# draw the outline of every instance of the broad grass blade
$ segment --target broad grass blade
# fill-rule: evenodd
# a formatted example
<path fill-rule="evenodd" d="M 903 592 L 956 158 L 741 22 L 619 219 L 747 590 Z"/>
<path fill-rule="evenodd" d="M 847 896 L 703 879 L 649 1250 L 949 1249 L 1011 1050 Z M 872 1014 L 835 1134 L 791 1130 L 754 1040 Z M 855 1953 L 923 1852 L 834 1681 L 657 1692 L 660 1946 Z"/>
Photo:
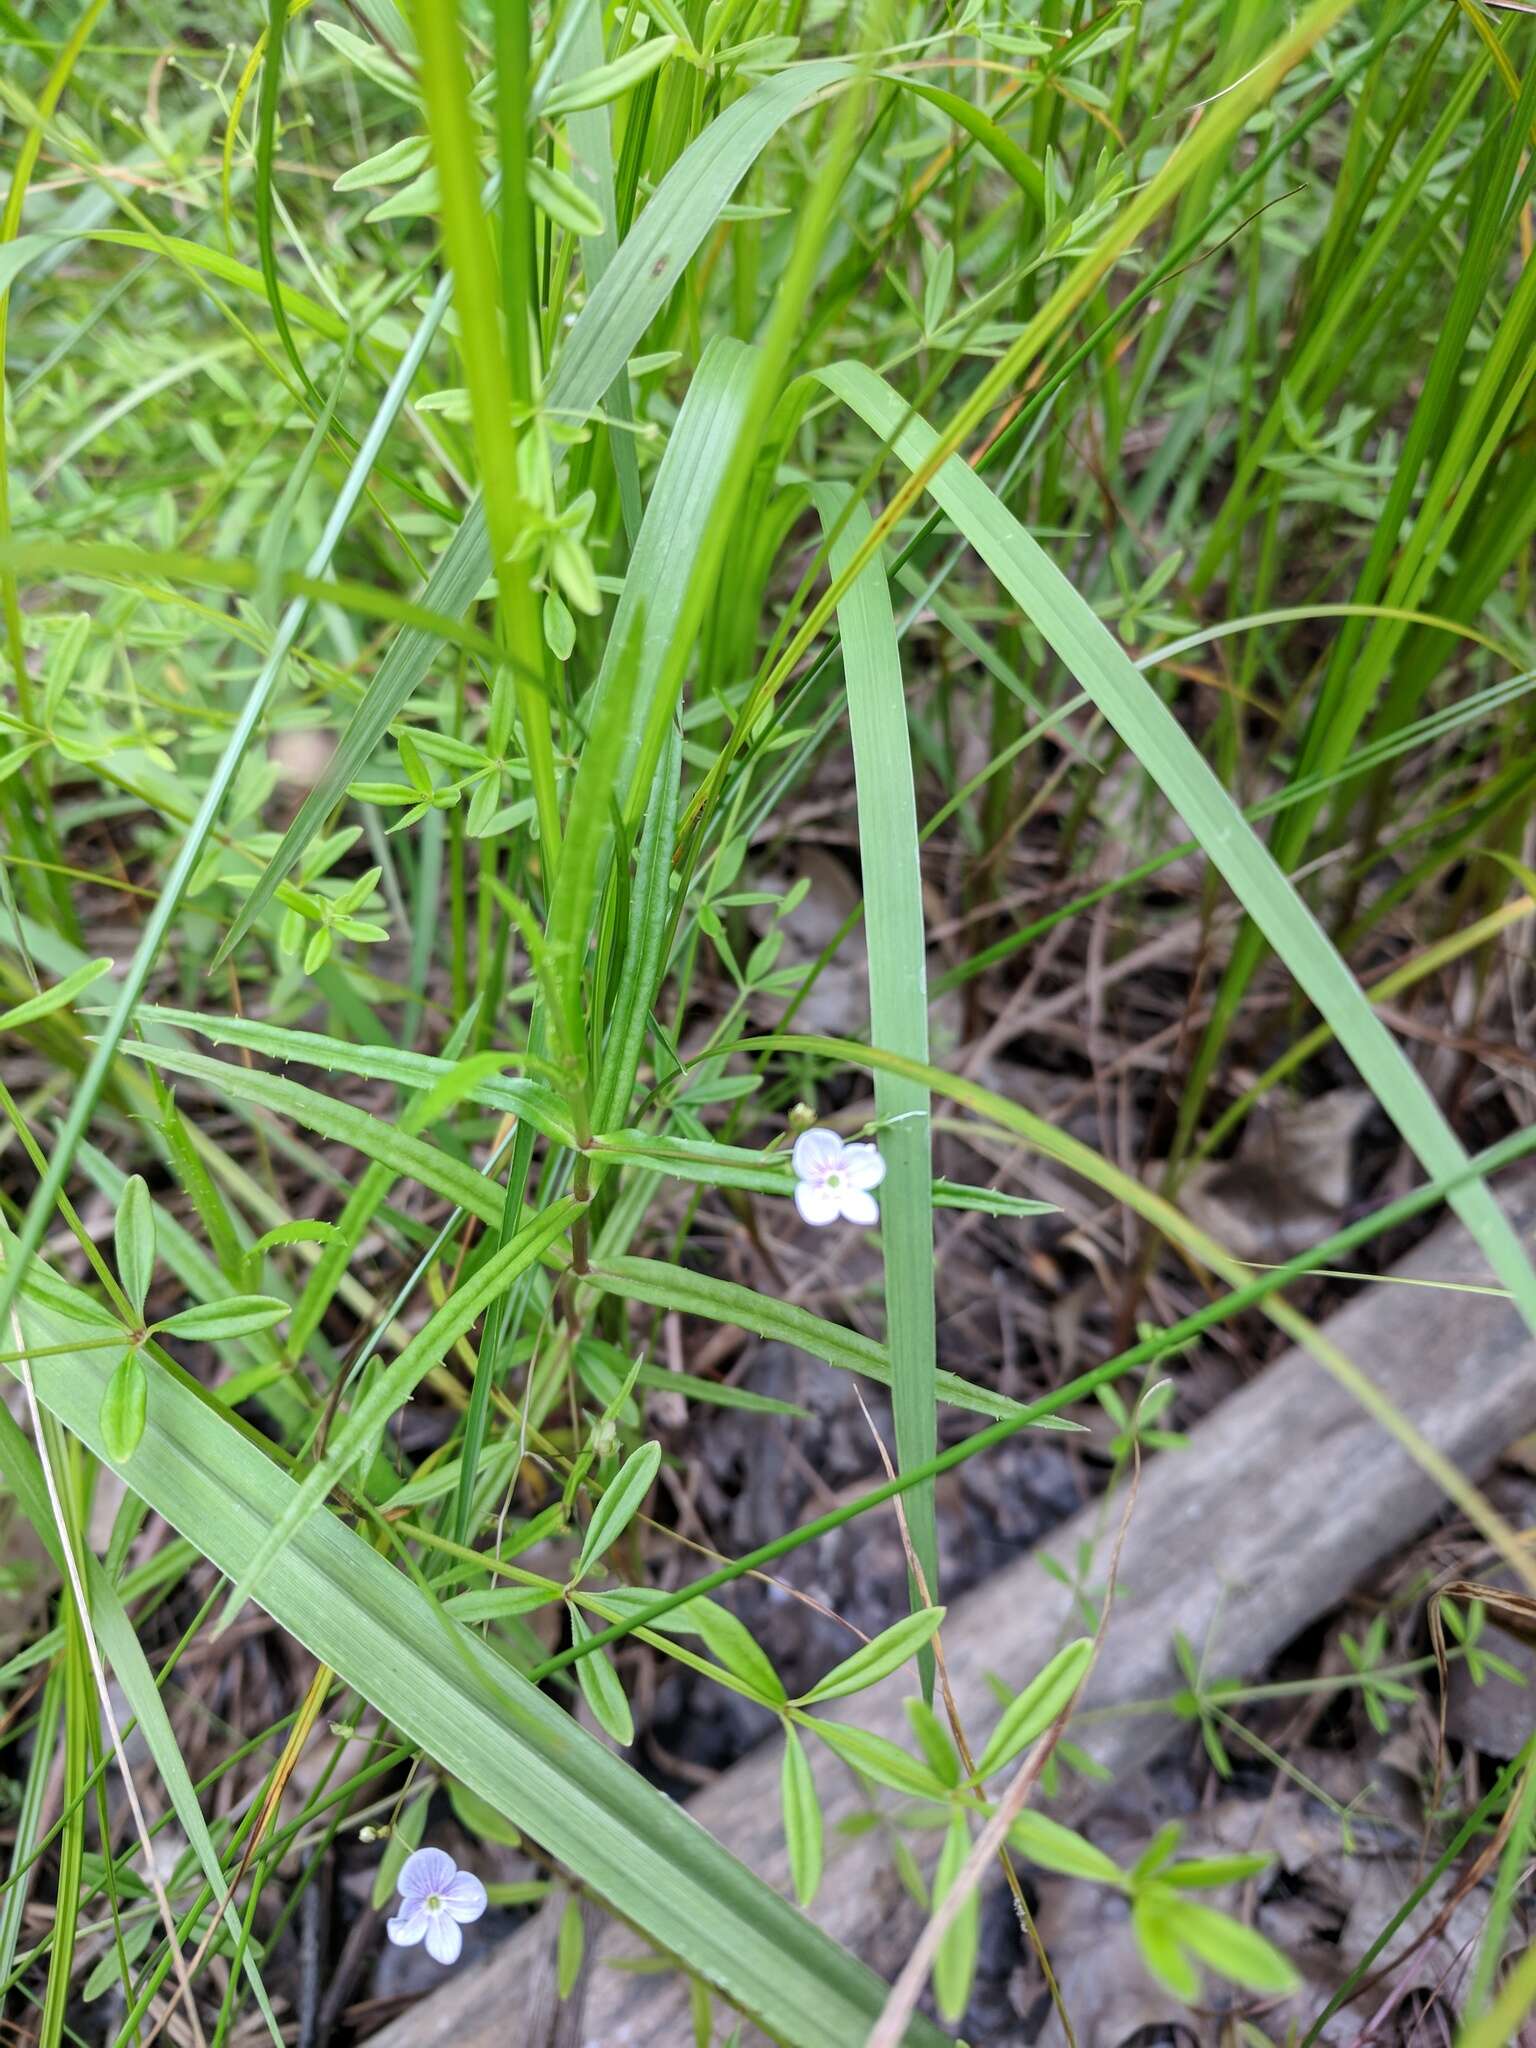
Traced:
<path fill-rule="evenodd" d="M 1379 1102 L 1432 1177 L 1452 1179 L 1466 1163 L 1466 1154 L 1423 1082 L 1319 926 L 1174 716 L 1070 582 L 966 463 L 952 456 L 937 469 L 930 482 L 931 494 L 1020 606 L 1162 790 L 1299 984 L 1329 1023 Z M 876 373 L 857 363 L 841 363 L 821 375 L 914 472 L 929 462 L 939 438 Z M 1459 1186 L 1448 1198 L 1532 1327 L 1536 1330 L 1536 1274 L 1495 1198 L 1480 1180 Z"/>
<path fill-rule="evenodd" d="M 926 953 L 916 806 L 901 661 L 887 576 L 878 554 L 852 579 L 838 607 L 857 794 L 860 865 L 864 891 L 872 1041 L 920 1062 L 928 1061 Z M 930 1459 L 937 1448 L 933 1206 L 929 1096 L 926 1089 L 897 1074 L 876 1075 L 875 1096 L 886 1175 L 881 1194 L 886 1306 L 898 1467 L 907 1470 Z M 831 571 L 840 578 L 872 530 L 868 513 L 846 486 L 816 486 L 811 494 L 828 534 Z M 934 1492 L 930 1483 L 906 1496 L 908 1531 L 930 1602 L 940 1598 Z M 925 1693 L 932 1693 L 933 1655 L 925 1645 L 920 1662 Z M 923 1599 L 914 1580 L 913 1605 Z"/>
<path fill-rule="evenodd" d="M 254 1594 L 273 1617 L 416 1744 L 562 1863 L 666 1952 L 676 1953 L 775 2036 L 799 2048 L 842 2048 L 863 2038 L 879 2013 L 885 1986 L 721 1847 L 678 1806 L 619 1760 L 333 1515 L 307 1518 L 259 1577 Z M 299 1488 L 265 1453 L 207 1408 L 193 1388 L 162 1373 L 153 1384 L 149 1420 L 130 1475 L 135 1490 L 223 1571 L 237 1575 L 291 1509 Z M 109 1365 L 88 1350 L 34 1360 L 38 1398 L 100 1456 L 97 1410 Z M 99 1330 L 88 1309 L 75 1314 L 75 1292 L 50 1277 L 42 1300 L 29 1282 L 21 1302 L 24 1337 L 38 1349 Z M 940 2048 L 947 2037 L 921 2019 L 908 2030 L 909 2048 Z"/>

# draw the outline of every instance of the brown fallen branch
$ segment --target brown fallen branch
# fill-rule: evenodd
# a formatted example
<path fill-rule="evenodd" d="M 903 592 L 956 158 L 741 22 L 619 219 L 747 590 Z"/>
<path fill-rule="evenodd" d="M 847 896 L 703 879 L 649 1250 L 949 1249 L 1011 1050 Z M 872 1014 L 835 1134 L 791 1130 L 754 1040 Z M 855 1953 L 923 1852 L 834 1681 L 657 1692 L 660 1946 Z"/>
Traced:
<path fill-rule="evenodd" d="M 1428 1523 L 1443 1505 L 1434 1484 L 1307 1354 L 1293 1349 L 1197 1426 L 1187 1448 L 1152 1461 L 1125 1549 L 1118 1600 L 1083 1708 L 1100 1710 L 1168 1699 L 1184 1688 L 1173 1641 L 1181 1633 L 1202 1650 L 1208 1670 L 1246 1679 Z M 1536 1426 L 1536 1346 L 1514 1308 L 1499 1296 L 1380 1284 L 1364 1290 L 1326 1324 L 1328 1335 L 1442 1454 L 1475 1479 L 1488 1471 L 1506 1445 Z M 964 1712 L 989 1705 L 988 1673 L 1016 1690 L 1032 1679 L 1076 1623 L 1073 1595 L 1031 1554 L 953 1604 L 943 1632 L 950 1679 Z M 827 1823 L 827 1864 L 814 1918 L 889 1977 L 905 1963 L 923 1919 L 891 1869 L 880 1831 L 845 1838 L 836 1825 L 861 1807 L 857 1784 L 829 1752 L 815 1744 L 812 1763 Z M 540 1915 L 480 1967 L 462 1972 L 373 2039 L 373 2048 L 503 2048 L 507 2022 L 555 1938 L 552 1921 Z M 603 2048 L 672 2048 L 691 2037 L 687 1985 L 680 1974 L 640 1974 L 611 1966 L 644 1953 L 634 1937 L 610 1924 L 597 1942 L 580 2039 Z M 779 1818 L 780 1743 L 770 1739 L 688 1802 L 698 1821 L 781 1890 L 791 1889 Z M 1137 1712 L 1074 1728 L 1074 1736 L 1117 1775 L 1146 1762 L 1184 1726 L 1171 1715 Z M 1487 1284 L 1486 1268 L 1461 1225 L 1448 1220 L 1394 1271 L 1399 1278 Z M 902 1687 L 895 1682 L 847 1702 L 847 1717 L 899 1743 L 907 1740 Z M 1109 1550 L 1101 1506 L 1094 1503 L 1053 1533 L 1046 1547 L 1065 1560 L 1086 1540 Z M 1500 1193 L 1522 1236 L 1536 1228 L 1536 1177 L 1526 1176 Z M 938 1853 L 936 1834 L 912 1838 L 917 1855 Z M 1078 1790 L 1076 1812 L 1094 1795 L 1092 1786 Z"/>

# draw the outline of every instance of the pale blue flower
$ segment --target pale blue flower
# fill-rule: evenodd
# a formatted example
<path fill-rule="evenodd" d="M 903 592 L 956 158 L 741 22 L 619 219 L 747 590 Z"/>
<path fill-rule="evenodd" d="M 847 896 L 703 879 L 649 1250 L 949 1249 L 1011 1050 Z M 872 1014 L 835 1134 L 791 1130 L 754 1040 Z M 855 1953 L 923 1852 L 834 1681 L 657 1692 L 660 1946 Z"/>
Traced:
<path fill-rule="evenodd" d="M 420 1848 L 407 1857 L 398 1879 L 401 1907 L 399 1914 L 387 1922 L 386 1933 L 393 1944 L 405 1946 L 424 1942 L 428 1953 L 439 1963 L 447 1966 L 458 1960 L 462 1947 L 461 1923 L 475 1922 L 485 1911 L 488 1902 L 485 1887 L 472 1873 L 459 1871 L 452 1858 L 438 1848 Z"/>
<path fill-rule="evenodd" d="M 822 1225 L 841 1219 L 868 1227 L 878 1221 L 879 1209 L 870 1191 L 884 1179 L 885 1163 L 875 1145 L 868 1143 L 846 1143 L 828 1128 L 812 1128 L 798 1136 L 791 1155 L 797 1182 L 794 1193 L 798 1212 L 807 1223 Z"/>

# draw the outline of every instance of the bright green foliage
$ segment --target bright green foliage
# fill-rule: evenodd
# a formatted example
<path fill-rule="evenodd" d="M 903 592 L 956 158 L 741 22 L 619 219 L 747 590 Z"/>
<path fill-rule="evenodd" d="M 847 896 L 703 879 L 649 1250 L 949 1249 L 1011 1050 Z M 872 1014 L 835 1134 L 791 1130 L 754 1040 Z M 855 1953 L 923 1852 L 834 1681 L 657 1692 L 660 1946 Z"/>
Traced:
<path fill-rule="evenodd" d="M 584 1932 L 579 1898 L 568 1899 L 562 1912 L 557 1938 L 557 1991 L 562 1999 L 569 1997 L 580 1969 L 584 1952 Z"/>
<path fill-rule="evenodd" d="M 0 1474 L 55 1562 L 79 1558 L 89 1616 L 69 1589 L 0 1676 L 0 1708 L 36 1714 L 0 1917 L 0 2002 L 54 2048 L 76 2000 L 121 1991 L 125 2041 L 175 1981 L 134 1838 L 92 1850 L 100 1727 L 85 1622 L 131 1710 L 186 1848 L 167 1884 L 187 1954 L 213 1923 L 218 2040 L 276 2025 L 253 1938 L 266 1890 L 361 1794 L 384 1801 L 378 1906 L 443 1786 L 471 1836 L 529 1842 L 686 1971 L 697 2039 L 729 2008 L 796 2048 L 863 2040 L 885 1988 L 697 1829 L 632 1768 L 636 1658 L 667 1658 L 779 1720 L 784 1843 L 801 1904 L 836 1880 L 818 1775 L 858 1773 L 914 1896 L 944 1899 L 1012 1771 L 1075 1707 L 1108 1593 L 1091 1544 L 1068 1572 L 1085 1628 L 1015 1698 L 934 1706 L 938 1477 L 1099 1392 L 1116 1484 L 1137 1455 L 1178 1456 L 1172 1381 L 1115 1389 L 1249 1306 L 1313 1348 L 1487 1534 L 1486 1506 L 1284 1300 L 1286 1284 L 1445 1200 L 1533 1322 L 1536 1275 L 1486 1182 L 1530 1134 L 1474 1162 L 1395 1028 L 1394 994 L 1523 942 L 1533 799 L 1536 51 L 1519 10 L 1195 6 L 610 4 L 214 8 L 207 48 L 161 0 L 109 35 L 110 9 L 8 7 L 0 245 L 0 1002 L 7 1160 L 0 1309 L 7 1363 L 49 1417 L 38 1445 L 0 1402 Z M 1110 958 L 1174 930 L 1165 887 L 1198 900 L 1210 1015 L 1153 1056 L 1170 1111 L 1162 1193 L 955 1057 L 956 1016 L 1000 1014 L 1068 922 L 1088 912 Z M 1214 1278 L 1209 1301 L 1026 1408 L 998 1389 L 936 1317 L 933 1256 L 959 1209 L 1020 1246 L 1050 1203 L 1028 1177 L 1036 1156 Z M 259 1601 L 383 1727 L 369 1761 L 271 1820 L 206 1821 L 136 1629 L 169 1604 L 200 1554 L 222 1579 L 199 1633 Z M 718 1567 L 677 1546 L 678 1403 L 735 1407 L 742 1428 L 793 1428 L 802 1413 L 689 1356 L 693 1336 L 734 1327 L 889 1394 L 896 1477 Z M 1431 1184 L 1271 1273 L 1250 1274 L 1176 1209 L 1189 1164 L 1229 1143 L 1263 1093 L 1349 1060 Z M 1259 1877 L 1261 1858 L 1178 1859 L 1169 1832 L 1128 1872 L 1038 1803 L 1089 1752 L 1065 1738 L 1007 1838 L 1014 1857 L 1125 1894 L 1146 1969 L 1180 2000 L 1212 1972 L 1261 1997 L 1291 1989 L 1291 1968 L 1256 1931 L 1195 1895 Z M 909 1611 L 796 1696 L 729 1603 L 731 1580 L 900 1497 L 913 1566 Z M 777 1284 L 782 1259 L 841 1247 L 796 1222 L 790 1148 L 801 1110 L 881 1149 L 880 1223 L 845 1308 Z M 846 856 L 853 905 L 822 960 L 798 948 L 807 835 Z M 1410 1696 L 1380 1621 L 1341 1640 L 1347 1681 L 1380 1732 Z M 1180 1638 L 1181 1715 L 1226 1772 L 1237 1691 Z M 980 1895 L 967 1896 L 938 1951 L 932 1992 L 958 2027 L 976 1968 Z M 934 1145 L 956 1121 L 1001 1161 L 997 1188 L 946 1179 Z M 1479 1610 L 1444 1612 L 1473 1681 L 1502 1680 Z M 874 1685 L 907 1689 L 912 1747 L 859 1726 Z M 802 1018 L 832 963 L 862 970 L 834 1032 Z M 86 1542 L 101 1459 L 129 1489 L 101 1557 Z M 20 1945 L 43 1869 L 59 1897 L 35 1957 Z M 561 1991 L 584 1960 L 575 1892 L 559 1924 Z M 1228 1052 L 1256 1013 L 1267 1048 L 1229 1088 Z M 1045 907 L 1016 908 L 1050 840 Z M 1473 2003 L 1495 2014 L 1491 1938 Z M 151 1510 L 176 1534 L 141 1556 Z"/>
<path fill-rule="evenodd" d="M 899 1621 L 834 1668 L 796 1703 L 804 1706 L 852 1694 L 887 1677 L 927 1645 L 943 1621 L 944 1609 L 926 1607 Z"/>
<path fill-rule="evenodd" d="M 1084 1637 L 1068 1645 L 1047 1664 L 1038 1677 L 1022 1690 L 1006 1708 L 978 1760 L 972 1779 L 981 1784 L 1012 1760 L 1051 1725 L 1076 1694 L 1092 1661 L 1093 1643 Z"/>
<path fill-rule="evenodd" d="M 114 1236 L 119 1280 L 131 1311 L 142 1318 L 155 1263 L 155 1222 L 147 1187 L 141 1175 L 133 1175 L 127 1182 L 119 1205 Z"/>
<path fill-rule="evenodd" d="M 813 1901 L 820 1884 L 823 1856 L 823 1821 L 811 1771 L 803 1745 L 793 1726 L 785 1725 L 781 1793 L 783 1823 L 795 1894 L 800 1903 L 807 1906 Z"/>
<path fill-rule="evenodd" d="M 147 1409 L 147 1389 L 144 1365 L 138 1350 L 134 1348 L 125 1353 L 114 1371 L 103 1396 L 100 1417 L 103 1439 L 108 1455 L 119 1464 L 131 1457 L 143 1433 Z"/>
<path fill-rule="evenodd" d="M 577 1576 L 586 1573 L 619 1538 L 636 1513 L 652 1484 L 661 1460 L 661 1446 L 650 1442 L 632 1453 L 605 1489 L 588 1527 L 577 1564 Z"/>
<path fill-rule="evenodd" d="M 959 2021 L 967 2005 L 979 1947 L 980 1921 L 978 1892 L 971 1889 L 940 1941 L 934 1964 L 934 1993 L 942 2017 L 952 2025 Z M 947 1825 L 933 1887 L 933 1902 L 936 1910 L 949 1895 L 972 1847 L 969 1828 L 964 1813 L 953 1813 Z"/>

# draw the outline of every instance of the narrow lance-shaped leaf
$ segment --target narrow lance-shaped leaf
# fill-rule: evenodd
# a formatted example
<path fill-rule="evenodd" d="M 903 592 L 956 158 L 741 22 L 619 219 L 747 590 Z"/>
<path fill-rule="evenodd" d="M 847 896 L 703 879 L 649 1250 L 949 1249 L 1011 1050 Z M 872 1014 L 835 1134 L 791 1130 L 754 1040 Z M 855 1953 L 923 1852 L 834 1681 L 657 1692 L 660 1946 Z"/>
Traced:
<path fill-rule="evenodd" d="M 547 1586 L 518 1586 L 473 1590 L 454 1595 L 444 1602 L 444 1609 L 465 1623 L 513 1618 L 534 1611 L 560 1598 L 561 1588 L 552 1584 Z"/>
<path fill-rule="evenodd" d="M 343 1241 L 339 1230 L 332 1223 L 316 1220 L 302 1219 L 275 1226 L 263 1234 L 242 1256 L 239 1262 L 241 1280 L 253 1291 L 260 1281 L 263 1259 L 268 1253 L 288 1245 L 313 1243 L 330 1247 Z"/>
<path fill-rule="evenodd" d="M 372 1045 L 274 1025 L 269 1022 L 144 1004 L 138 1011 L 140 1025 L 163 1024 L 206 1038 L 215 1045 L 233 1045 L 281 1063 L 293 1061 L 357 1078 L 387 1081 L 405 1090 L 428 1089 L 453 1072 L 455 1059 L 418 1053 L 393 1045 Z M 529 1080 L 496 1078 L 482 1072 L 469 1092 L 471 1100 L 517 1117 L 557 1143 L 568 1146 L 574 1142 L 562 1103 L 549 1089 Z M 144 1045 L 138 1048 L 141 1057 L 159 1057 L 164 1047 Z"/>
<path fill-rule="evenodd" d="M 1193 1901 L 1180 1900 L 1167 1905 L 1165 1923 L 1170 1934 L 1211 1969 L 1246 1988 L 1263 1993 L 1284 1994 L 1296 1989 L 1299 1979 L 1293 1966 L 1265 1937 L 1230 1916 Z"/>
<path fill-rule="evenodd" d="M 574 1989 L 583 1961 L 585 1942 L 581 1903 L 576 1896 L 568 1899 L 562 1912 L 556 1943 L 556 1970 L 557 1996 L 563 2001 L 568 1999 Z"/>
<path fill-rule="evenodd" d="M 979 1947 L 979 1891 L 973 1885 L 939 1944 L 934 1958 L 933 1981 L 935 1999 L 942 2017 L 951 2024 L 958 2022 L 969 2001 Z M 968 1822 L 963 1812 L 954 1813 L 949 1822 L 934 1881 L 934 1909 L 945 1901 L 958 1879 L 971 1848 Z"/>
<path fill-rule="evenodd" d="M 546 97 L 541 112 L 552 121 L 573 112 L 599 107 L 633 89 L 666 62 L 677 48 L 677 37 L 661 34 L 635 46 L 618 58 L 556 85 Z"/>
<path fill-rule="evenodd" d="M 930 1606 L 900 1619 L 837 1666 L 797 1702 L 806 1705 L 853 1694 L 888 1677 L 928 1644 L 944 1619 L 944 1609 Z"/>
<path fill-rule="evenodd" d="M 811 1768 L 798 1734 L 791 1724 L 785 1723 L 781 1775 L 781 1806 L 786 1845 L 796 1897 L 802 1906 L 810 1906 L 819 1887 L 823 1861 L 823 1819 Z"/>
<path fill-rule="evenodd" d="M 661 1445 L 653 1441 L 644 1444 L 629 1456 L 604 1492 L 593 1513 L 579 1557 L 576 1576 L 583 1576 L 618 1539 L 638 1511 L 654 1480 L 661 1461 Z"/>
<path fill-rule="evenodd" d="M 863 1775 L 900 1793 L 931 1799 L 946 1799 L 949 1788 L 929 1768 L 896 1744 L 874 1732 L 835 1721 L 807 1717 L 803 1725 L 810 1728 L 828 1747 Z"/>
<path fill-rule="evenodd" d="M 71 1004 L 76 997 L 95 984 L 113 965 L 111 958 L 105 957 L 84 963 L 52 987 L 45 990 L 0 1014 L 0 1030 L 15 1030 L 53 1014 Z"/>
<path fill-rule="evenodd" d="M 727 1323 L 788 1343 L 840 1369 L 856 1371 L 886 1386 L 891 1385 L 891 1365 L 886 1348 L 859 1333 L 830 1322 L 796 1305 L 732 1282 L 659 1261 L 621 1255 L 594 1264 L 581 1283 L 594 1290 Z M 957 1407 L 999 1419 L 1019 1412 L 1019 1405 L 1005 1396 L 969 1384 L 950 1372 L 940 1371 L 936 1381 L 940 1398 Z"/>
<path fill-rule="evenodd" d="M 126 1463 L 137 1447 L 143 1433 L 147 1408 L 147 1391 L 144 1365 L 138 1349 L 134 1347 L 126 1351 L 114 1371 L 102 1398 L 100 1413 L 101 1429 L 109 1457 L 117 1464 Z"/>
<path fill-rule="evenodd" d="M 1116 1886 L 1123 1882 L 1121 1872 L 1111 1858 L 1079 1833 L 1048 1816 L 1027 1809 L 1020 1813 L 1009 1829 L 1009 1844 L 1040 1868 L 1068 1876 Z"/>
<path fill-rule="evenodd" d="M 628 1747 L 633 1741 L 633 1719 L 622 1684 L 606 1650 L 599 1650 L 580 1661 L 576 1668 L 581 1691 L 599 1725 L 619 1746 Z M 567 1604 L 574 1643 L 586 1642 L 592 1632 L 574 1603 Z"/>
<path fill-rule="evenodd" d="M 1002 1715 L 977 1764 L 970 1783 L 982 1783 L 1043 1733 L 1070 1703 L 1093 1659 L 1093 1642 L 1084 1637 L 1067 1645 L 1051 1659 L 1038 1676 L 1015 1697 Z"/>
<path fill-rule="evenodd" d="M 1273 1856 L 1261 1853 L 1211 1858 L 1190 1859 L 1167 1867 L 1161 1872 L 1161 1881 L 1179 1890 L 1218 1889 L 1245 1881 L 1269 1868 L 1274 1860 Z"/>
<path fill-rule="evenodd" d="M 153 1208 L 144 1179 L 136 1173 L 128 1180 L 119 1203 L 115 1226 L 115 1250 L 119 1281 L 135 1315 L 142 1317 L 155 1263 L 155 1225 Z"/>
<path fill-rule="evenodd" d="M 958 1786 L 962 1767 L 950 1736 L 927 1701 L 914 1696 L 904 1702 L 909 1722 L 930 1767 L 941 1780 L 950 1786 Z"/>
<path fill-rule="evenodd" d="M 154 1325 L 156 1334 L 190 1340 L 218 1341 L 242 1336 L 270 1328 L 286 1316 L 289 1305 L 273 1296 L 243 1295 L 208 1304 L 201 1304 L 175 1313 Z"/>
<path fill-rule="evenodd" d="M 698 1635 L 723 1668 L 766 1703 L 777 1708 L 787 1701 L 786 1689 L 770 1661 L 745 1625 L 729 1610 L 703 1594 L 663 1613 L 654 1623 L 655 1631 L 664 1635 Z M 665 1596 L 649 1590 L 625 1587 L 606 1589 L 595 1597 L 600 1609 L 650 1626 L 649 1613 Z"/>
<path fill-rule="evenodd" d="M 374 1116 L 343 1100 L 279 1076 L 183 1050 L 130 1041 L 122 1050 L 161 1068 L 196 1078 L 236 1100 L 254 1103 L 344 1144 L 443 1195 L 484 1222 L 499 1221 L 504 1195 L 496 1183 L 473 1167 L 412 1134 L 388 1118 Z"/>
<path fill-rule="evenodd" d="M 1132 1907 L 1132 1928 L 1143 1963 L 1154 1979 L 1181 2002 L 1192 2003 L 1199 1994 L 1199 1974 L 1178 1939 L 1168 1909 L 1172 1896 L 1145 1894 L 1136 1898 Z"/>

